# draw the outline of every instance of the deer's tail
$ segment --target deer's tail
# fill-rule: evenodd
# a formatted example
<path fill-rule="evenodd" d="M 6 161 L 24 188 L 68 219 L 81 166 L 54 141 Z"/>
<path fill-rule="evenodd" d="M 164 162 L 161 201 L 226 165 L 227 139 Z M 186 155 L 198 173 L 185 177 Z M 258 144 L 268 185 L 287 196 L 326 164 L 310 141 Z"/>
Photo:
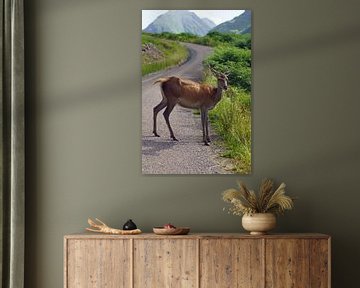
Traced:
<path fill-rule="evenodd" d="M 165 78 L 160 78 L 156 80 L 153 84 L 154 85 L 158 83 L 163 83 L 169 80 L 171 78 L 169 77 L 163 77 Z"/>

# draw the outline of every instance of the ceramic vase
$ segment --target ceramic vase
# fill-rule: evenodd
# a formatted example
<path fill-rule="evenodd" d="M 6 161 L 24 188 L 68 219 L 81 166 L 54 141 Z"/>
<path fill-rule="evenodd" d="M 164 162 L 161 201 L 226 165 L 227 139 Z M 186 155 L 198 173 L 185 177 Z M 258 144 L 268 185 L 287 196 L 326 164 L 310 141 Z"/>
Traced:
<path fill-rule="evenodd" d="M 243 215 L 242 220 L 242 225 L 245 230 L 249 231 L 251 235 L 262 235 L 275 228 L 276 224 L 276 218 L 274 214 L 270 213 L 254 213 L 256 214 L 248 215 Z"/>

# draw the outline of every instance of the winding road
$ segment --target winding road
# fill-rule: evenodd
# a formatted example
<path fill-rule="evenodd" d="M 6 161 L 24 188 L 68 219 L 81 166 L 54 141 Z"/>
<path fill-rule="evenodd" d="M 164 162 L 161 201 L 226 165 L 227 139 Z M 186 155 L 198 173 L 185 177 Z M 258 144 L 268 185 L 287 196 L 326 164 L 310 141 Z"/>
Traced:
<path fill-rule="evenodd" d="M 188 61 L 181 65 L 145 76 L 142 80 L 142 174 L 225 174 L 230 173 L 223 169 L 219 162 L 218 149 L 214 145 L 204 146 L 202 140 L 202 134 L 200 117 L 194 114 L 192 110 L 183 108 L 177 105 L 170 115 L 170 120 L 175 136 L 180 140 L 177 142 L 170 139 L 169 132 L 161 111 L 158 115 L 158 132 L 161 137 L 155 137 L 152 135 L 153 109 L 162 99 L 159 84 L 153 86 L 153 82 L 160 77 L 177 76 L 197 81 L 201 80 L 203 67 L 202 62 L 205 57 L 213 50 L 209 47 L 186 43 L 190 53 Z M 211 139 L 217 138 L 210 128 L 210 135 Z"/>

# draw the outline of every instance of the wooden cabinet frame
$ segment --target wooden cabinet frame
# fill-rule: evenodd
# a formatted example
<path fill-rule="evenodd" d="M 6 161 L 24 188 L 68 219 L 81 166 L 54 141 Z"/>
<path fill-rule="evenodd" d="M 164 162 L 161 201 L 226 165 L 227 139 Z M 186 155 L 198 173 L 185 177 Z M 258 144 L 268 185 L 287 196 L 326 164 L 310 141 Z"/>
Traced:
<path fill-rule="evenodd" d="M 100 287 L 115 288 L 170 288 L 174 287 L 189 288 L 285 288 L 290 287 L 327 288 L 331 287 L 331 241 L 329 236 L 321 234 L 276 234 L 261 236 L 251 236 L 247 234 L 194 234 L 183 236 L 160 236 L 153 234 L 143 234 L 135 236 L 121 236 L 90 234 L 65 235 L 64 244 L 64 288 Z"/>

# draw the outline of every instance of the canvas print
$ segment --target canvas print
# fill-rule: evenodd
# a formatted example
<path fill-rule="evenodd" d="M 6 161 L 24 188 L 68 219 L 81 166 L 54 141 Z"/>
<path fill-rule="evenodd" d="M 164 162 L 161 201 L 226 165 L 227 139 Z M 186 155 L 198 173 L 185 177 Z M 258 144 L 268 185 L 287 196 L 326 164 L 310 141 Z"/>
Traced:
<path fill-rule="evenodd" d="M 251 64 L 252 14 L 250 10 L 142 10 L 141 50 L 142 94 L 142 174 L 250 174 L 252 165 L 251 125 L 252 105 L 251 83 L 252 73 Z"/>

